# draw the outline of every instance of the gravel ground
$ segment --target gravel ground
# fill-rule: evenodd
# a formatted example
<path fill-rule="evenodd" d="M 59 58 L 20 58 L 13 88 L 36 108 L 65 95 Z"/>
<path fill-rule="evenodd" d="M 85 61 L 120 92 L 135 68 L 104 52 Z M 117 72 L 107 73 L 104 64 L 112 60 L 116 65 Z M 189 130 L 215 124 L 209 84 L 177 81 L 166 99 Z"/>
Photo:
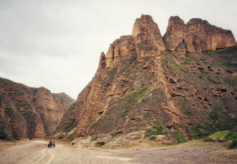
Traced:
<path fill-rule="evenodd" d="M 192 141 L 184 144 L 172 146 L 164 147 L 153 147 L 145 145 L 141 145 L 136 147 L 121 149 L 112 149 L 90 148 L 77 147 L 75 148 L 69 146 L 69 143 L 57 143 L 55 149 L 47 149 L 47 141 L 38 140 L 36 141 L 22 141 L 15 143 L 4 142 L 0 142 L 0 164 L 215 164 L 228 163 L 230 164 L 237 163 L 237 150 L 227 150 L 223 147 L 221 143 L 204 143 L 200 141 Z"/>

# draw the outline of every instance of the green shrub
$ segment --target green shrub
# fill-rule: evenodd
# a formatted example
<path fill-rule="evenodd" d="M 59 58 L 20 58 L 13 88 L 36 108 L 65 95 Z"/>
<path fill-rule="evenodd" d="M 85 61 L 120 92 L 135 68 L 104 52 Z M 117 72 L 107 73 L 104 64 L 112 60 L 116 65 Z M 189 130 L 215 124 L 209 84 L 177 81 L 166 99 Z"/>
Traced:
<path fill-rule="evenodd" d="M 177 143 L 182 143 L 187 142 L 187 141 L 183 135 L 175 125 L 174 126 L 176 137 Z"/>
<path fill-rule="evenodd" d="M 157 135 L 162 135 L 167 134 L 168 130 L 163 124 L 156 121 L 157 122 L 154 122 L 146 129 L 145 133 L 145 137 L 151 137 Z"/>
<path fill-rule="evenodd" d="M 63 136 L 61 134 L 58 138 L 59 140 L 63 139 Z"/>
<path fill-rule="evenodd" d="M 187 142 L 187 141 L 181 132 L 177 131 L 179 132 L 176 132 L 176 137 L 178 138 L 176 138 L 178 143 L 182 143 Z"/>
<path fill-rule="evenodd" d="M 237 139 L 237 127 L 235 127 L 232 131 L 231 130 L 227 136 L 227 139 L 231 139 L 232 140 Z"/>
<path fill-rule="evenodd" d="M 228 149 L 233 149 L 237 148 L 237 139 L 234 139 L 234 141 L 233 139 L 231 143 L 228 147 Z"/>
<path fill-rule="evenodd" d="M 215 129 L 211 126 L 212 125 L 208 122 L 200 124 L 199 124 L 191 129 L 192 134 L 194 138 L 200 138 L 205 137 L 215 132 Z"/>
<path fill-rule="evenodd" d="M 0 131 L 0 139 L 4 140 L 7 139 L 7 135 L 4 131 Z"/>
<path fill-rule="evenodd" d="M 148 139 L 151 140 L 156 140 L 157 138 L 157 136 L 153 135 Z"/>
<path fill-rule="evenodd" d="M 216 121 L 218 118 L 218 113 L 220 112 L 220 108 L 218 107 L 214 107 L 213 111 L 209 114 L 209 117 L 214 121 Z"/>

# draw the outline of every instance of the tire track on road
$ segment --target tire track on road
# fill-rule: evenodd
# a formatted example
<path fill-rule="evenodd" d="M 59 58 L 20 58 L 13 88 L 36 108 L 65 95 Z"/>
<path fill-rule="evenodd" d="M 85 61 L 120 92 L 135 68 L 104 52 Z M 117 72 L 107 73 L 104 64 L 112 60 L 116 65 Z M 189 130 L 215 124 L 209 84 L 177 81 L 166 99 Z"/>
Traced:
<path fill-rule="evenodd" d="M 47 164 L 51 163 L 51 162 L 54 158 L 54 154 L 48 149 L 46 148 L 42 150 L 42 157 L 39 159 L 34 163 L 32 164 Z"/>

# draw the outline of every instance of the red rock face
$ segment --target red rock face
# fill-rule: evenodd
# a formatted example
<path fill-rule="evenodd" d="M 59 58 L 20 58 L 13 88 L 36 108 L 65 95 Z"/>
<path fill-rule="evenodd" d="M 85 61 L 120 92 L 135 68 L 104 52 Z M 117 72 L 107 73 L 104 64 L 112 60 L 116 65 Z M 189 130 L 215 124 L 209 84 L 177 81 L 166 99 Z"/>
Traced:
<path fill-rule="evenodd" d="M 180 142 L 180 136 L 190 139 L 199 135 L 203 135 L 216 130 L 225 130 L 232 127 L 237 124 L 236 101 L 237 82 L 235 74 L 236 70 L 237 56 L 237 48 L 233 47 L 225 51 L 214 51 L 213 54 L 198 53 L 201 46 L 201 50 L 208 50 L 209 43 L 217 48 L 232 46 L 236 42 L 230 38 L 230 32 L 221 29 L 210 25 L 206 22 L 201 20 L 192 20 L 186 26 L 180 18 L 176 17 L 171 18 L 165 38 L 166 47 L 172 52 L 165 51 L 164 43 L 161 36 L 157 25 L 153 21 L 151 17 L 143 15 L 140 19 L 137 19 L 134 25 L 132 36 L 124 36 L 114 42 L 110 47 L 106 55 L 102 52 L 98 69 L 92 80 L 79 95 L 77 100 L 64 115 L 55 136 L 59 138 L 70 138 L 88 136 L 93 136 L 94 139 L 98 138 L 102 138 L 106 135 L 110 136 L 133 134 L 137 131 L 135 139 L 158 137 L 157 135 L 163 135 L 171 142 Z M 200 41 L 200 37 L 206 39 L 210 37 L 214 40 L 215 36 L 221 36 L 220 40 L 209 42 Z M 109 139 L 101 140 L 106 143 Z M 183 56 L 178 55 L 181 51 Z M 187 51 L 196 53 L 186 53 Z"/>
<path fill-rule="evenodd" d="M 134 40 L 132 36 L 123 36 L 113 42 L 113 44 L 111 44 L 108 51 L 106 55 L 106 66 L 108 69 L 112 67 L 115 62 L 120 58 L 118 57 L 125 56 L 131 56 L 132 52 L 135 51 L 135 45 Z"/>
<path fill-rule="evenodd" d="M 12 137 L 16 139 L 23 138 L 42 138 L 49 137 L 55 130 L 58 125 L 61 118 L 73 101 L 70 97 L 63 93 L 57 94 L 53 94 L 47 89 L 42 87 L 40 88 L 31 88 L 21 84 L 15 83 L 9 80 L 0 78 L 0 102 L 1 112 L 0 121 L 1 132 L 4 133 L 10 138 Z"/>
<path fill-rule="evenodd" d="M 165 50 L 166 48 L 159 30 L 158 26 L 153 20 L 151 16 L 147 15 L 142 15 L 141 18 L 136 19 L 136 20 L 133 27 L 132 35 L 135 41 L 136 47 L 136 51 L 139 52 L 138 56 L 141 57 L 151 56 L 155 56 L 159 55 L 160 52 Z"/>
<path fill-rule="evenodd" d="M 173 52 L 175 51 L 182 52 L 196 52 L 200 53 L 204 51 L 222 49 L 236 45 L 236 42 L 234 37 L 231 31 L 229 30 L 225 30 L 223 29 L 210 24 L 205 20 L 199 19 L 192 19 L 186 24 L 184 24 L 184 21 L 177 16 L 175 17 L 170 17 L 169 22 L 166 33 L 164 36 L 164 40 L 167 49 Z"/>

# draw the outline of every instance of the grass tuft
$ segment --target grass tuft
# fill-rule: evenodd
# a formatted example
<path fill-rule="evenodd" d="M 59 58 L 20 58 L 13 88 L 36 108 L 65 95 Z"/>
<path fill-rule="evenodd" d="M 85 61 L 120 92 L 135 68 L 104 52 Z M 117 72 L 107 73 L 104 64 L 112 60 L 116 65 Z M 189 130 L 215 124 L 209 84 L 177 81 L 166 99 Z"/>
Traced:
<path fill-rule="evenodd" d="M 213 138 L 217 138 L 219 140 L 225 140 L 226 137 L 229 132 L 230 131 L 218 131 L 213 134 L 208 136 L 208 138 L 212 139 Z"/>

